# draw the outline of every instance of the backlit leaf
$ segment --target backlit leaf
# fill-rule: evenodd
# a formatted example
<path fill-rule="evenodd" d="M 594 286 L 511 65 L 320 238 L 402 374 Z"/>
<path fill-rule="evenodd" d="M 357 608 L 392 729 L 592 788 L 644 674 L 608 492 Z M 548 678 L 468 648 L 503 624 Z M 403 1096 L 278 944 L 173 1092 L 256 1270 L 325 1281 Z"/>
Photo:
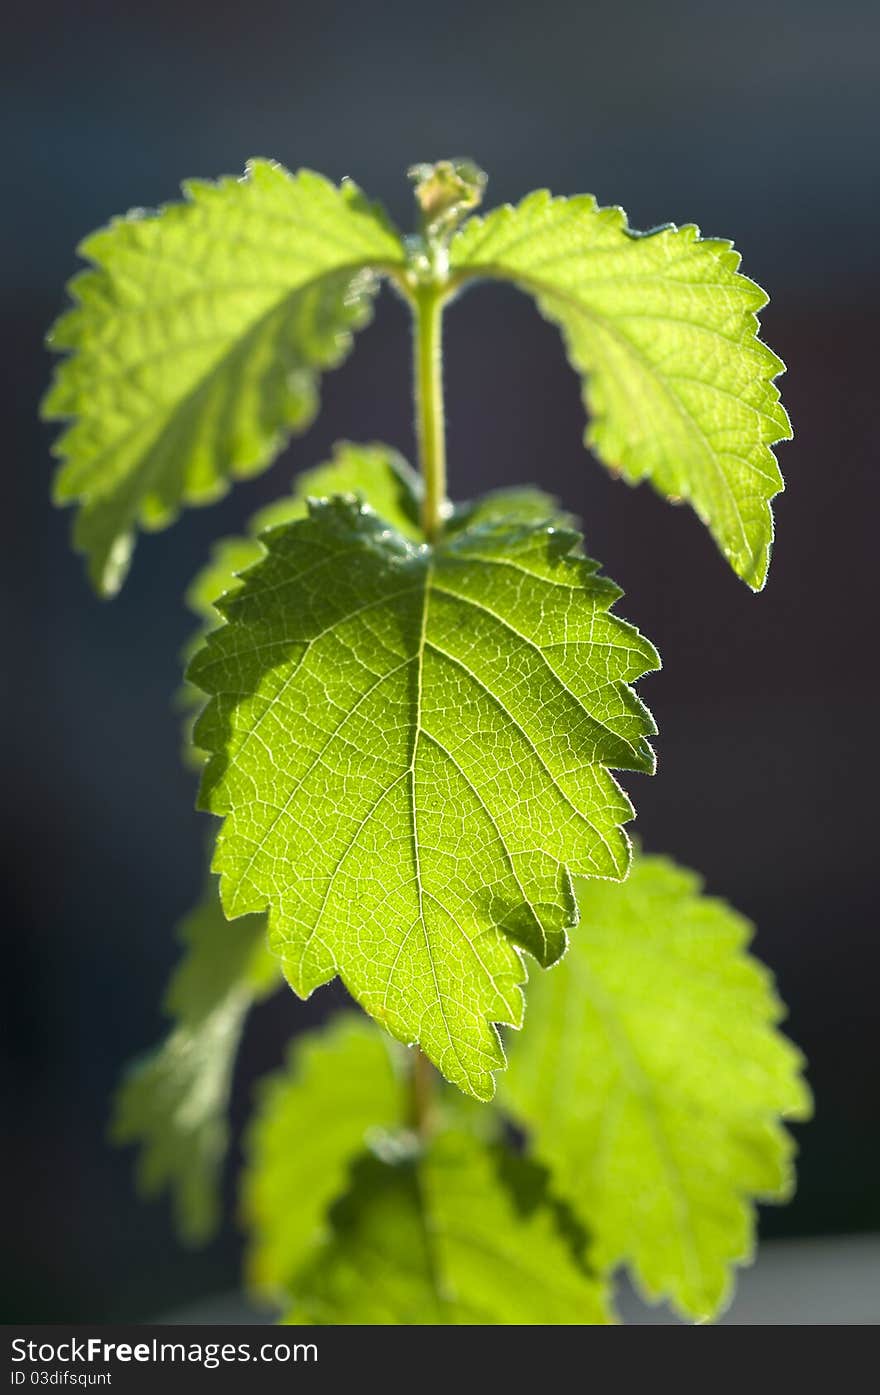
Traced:
<path fill-rule="evenodd" d="M 774 382 L 785 366 L 758 338 L 756 313 L 768 300 L 763 290 L 738 272 L 740 257 L 728 240 L 702 237 L 694 225 L 664 227 L 643 235 L 631 231 L 621 208 L 598 208 L 593 197 L 555 198 L 540 190 L 515 207 L 505 206 L 469 220 L 451 242 L 450 263 L 455 280 L 486 277 L 512 281 L 534 296 L 542 313 L 561 328 L 572 364 L 583 377 L 583 397 L 591 419 L 585 439 L 605 465 L 634 483 L 647 478 L 665 497 L 689 500 L 736 573 L 757 591 L 764 585 L 774 532 L 770 501 L 784 486 L 771 446 L 792 434 Z"/>
<path fill-rule="evenodd" d="M 522 946 L 546 965 L 559 958 L 577 914 L 569 874 L 623 877 L 630 850 L 622 826 L 633 813 L 609 769 L 652 770 L 651 717 L 627 685 L 658 664 L 654 648 L 609 609 L 620 593 L 577 549 L 578 534 L 532 520 L 490 519 L 451 532 L 433 549 L 406 539 L 365 507 L 339 499 L 311 506 L 309 517 L 262 533 L 267 555 L 218 606 L 228 622 L 210 635 L 191 663 L 190 678 L 212 698 L 196 726 L 196 743 L 212 755 L 203 778 L 201 805 L 225 818 L 214 859 L 229 916 L 270 908 L 270 941 L 292 986 L 303 996 L 338 973 L 360 1004 L 404 1041 L 417 1041 L 451 1081 L 480 1098 L 489 1098 L 503 1055 L 492 1023 L 521 1021 Z"/>
<path fill-rule="evenodd" d="M 140 1189 L 149 1197 L 167 1189 L 171 1192 L 178 1229 L 190 1243 L 201 1243 L 215 1231 L 219 1213 L 219 1174 L 228 1144 L 227 1106 L 232 1072 L 245 1017 L 252 1003 L 273 990 L 279 982 L 277 962 L 267 949 L 265 916 L 252 916 L 230 923 L 223 915 L 213 877 L 200 904 L 180 926 L 185 953 L 167 989 L 165 1006 L 175 1025 L 159 1047 L 131 1065 L 114 1102 L 111 1137 L 117 1144 L 138 1144 L 137 1176 Z"/>
<path fill-rule="evenodd" d="M 567 957 L 557 968 L 529 983 L 529 1028 L 512 1047 L 509 1069 L 502 1080 L 502 1102 L 532 1132 L 535 1149 L 594 1237 L 593 1257 L 603 1267 L 625 1262 L 650 1299 L 669 1298 L 682 1314 L 700 1319 L 716 1315 L 731 1293 L 731 1265 L 751 1260 L 754 1241 L 754 1199 L 784 1201 L 793 1190 L 793 1142 L 780 1120 L 806 1118 L 811 1110 L 799 1053 L 775 1028 L 783 1013 L 767 971 L 746 952 L 752 927 L 722 902 L 702 895 L 699 878 L 662 858 L 638 856 L 624 885 L 578 882 L 581 921 Z"/>
<path fill-rule="evenodd" d="M 150 214 L 138 209 L 85 239 L 79 250 L 94 266 L 69 284 L 75 305 L 57 321 L 48 338 L 51 348 L 67 353 L 42 407 L 47 419 L 71 419 L 55 448 L 62 461 L 55 483 L 56 502 L 81 504 L 73 535 L 77 548 L 87 554 L 90 575 L 98 591 L 113 595 L 126 577 L 136 529 L 167 527 L 185 504 L 205 504 L 220 498 L 232 480 L 256 474 L 274 459 L 290 432 L 303 430 L 316 414 L 320 373 L 338 364 L 350 348 L 352 332 L 366 322 L 378 271 L 403 263 L 401 239 L 351 183 L 337 188 L 309 170 L 293 175 L 269 160 L 250 161 L 245 178 L 185 184 L 186 200 Z"/>

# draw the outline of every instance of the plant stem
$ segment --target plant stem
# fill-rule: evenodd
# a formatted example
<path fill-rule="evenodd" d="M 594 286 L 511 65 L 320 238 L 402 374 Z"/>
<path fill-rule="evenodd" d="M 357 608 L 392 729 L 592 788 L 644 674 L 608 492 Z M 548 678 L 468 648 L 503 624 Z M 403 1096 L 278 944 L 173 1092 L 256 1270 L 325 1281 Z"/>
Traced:
<path fill-rule="evenodd" d="M 444 289 L 433 283 L 418 287 L 410 296 L 414 322 L 414 382 L 419 463 L 423 484 L 422 524 L 427 540 L 434 543 L 442 528 L 446 503 L 446 461 L 445 420 L 442 373 L 442 321 Z M 417 1045 L 412 1054 L 410 1080 L 410 1124 L 424 1142 L 430 1133 L 435 1073 L 433 1064 Z"/>
<path fill-rule="evenodd" d="M 414 319 L 414 375 L 416 406 L 416 427 L 421 471 L 424 491 L 422 514 L 424 532 L 429 542 L 435 541 L 442 527 L 446 503 L 446 456 L 442 369 L 442 318 L 445 290 L 434 283 L 417 287 L 412 296 Z"/>
<path fill-rule="evenodd" d="M 432 1120 L 432 1105 L 435 1075 L 434 1067 L 422 1050 L 416 1046 L 413 1050 L 411 1063 L 410 1086 L 410 1125 L 423 1141 L 429 1136 Z"/>

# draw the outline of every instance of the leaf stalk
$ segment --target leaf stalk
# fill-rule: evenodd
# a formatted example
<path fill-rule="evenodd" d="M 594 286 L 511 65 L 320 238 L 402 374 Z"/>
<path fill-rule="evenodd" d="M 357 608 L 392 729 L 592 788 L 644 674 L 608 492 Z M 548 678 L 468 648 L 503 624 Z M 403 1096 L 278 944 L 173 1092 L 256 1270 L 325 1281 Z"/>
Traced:
<path fill-rule="evenodd" d="M 423 484 L 422 523 L 427 540 L 433 543 L 439 535 L 448 509 L 446 493 L 446 451 L 442 364 L 442 316 L 446 297 L 445 288 L 435 282 L 415 286 L 411 294 L 414 320 L 414 372 L 416 423 L 419 463 Z"/>
<path fill-rule="evenodd" d="M 413 1050 L 411 1063 L 410 1084 L 409 1122 L 410 1126 L 423 1142 L 430 1136 L 433 1120 L 433 1101 L 436 1073 L 430 1060 L 417 1045 Z"/>

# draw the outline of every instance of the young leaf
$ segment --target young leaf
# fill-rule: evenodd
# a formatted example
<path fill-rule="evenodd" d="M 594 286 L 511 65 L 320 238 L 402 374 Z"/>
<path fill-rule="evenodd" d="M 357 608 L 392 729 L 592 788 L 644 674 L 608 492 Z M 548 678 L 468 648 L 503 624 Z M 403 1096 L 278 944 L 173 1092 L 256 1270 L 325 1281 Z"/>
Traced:
<path fill-rule="evenodd" d="M 464 1135 L 446 1134 L 434 1139 L 424 1156 L 388 1162 L 367 1154 L 353 1170 L 351 1190 L 332 1210 L 332 1235 L 293 1284 L 294 1304 L 284 1321 L 325 1325 L 585 1325 L 611 1322 L 604 1285 L 585 1267 L 577 1235 L 566 1222 L 565 1211 L 548 1195 L 546 1172 L 524 1159 L 504 1154 Z"/>
<path fill-rule="evenodd" d="M 476 276 L 512 280 L 535 297 L 541 312 L 561 328 L 573 367 L 584 376 L 584 400 L 592 419 L 585 439 L 609 468 L 635 483 L 647 477 L 662 495 L 690 501 L 737 574 L 757 591 L 765 582 L 773 533 L 770 501 L 784 486 L 771 446 L 792 434 L 774 382 L 785 366 L 757 337 L 757 314 L 768 298 L 757 285 L 737 272 L 740 257 L 727 240 L 702 238 L 694 225 L 661 228 L 649 234 L 632 233 L 620 208 L 598 208 L 593 197 L 553 198 L 543 190 L 527 197 L 517 208 L 506 206 L 467 222 L 450 244 L 450 269 L 459 283 Z"/>
<path fill-rule="evenodd" d="M 347 1012 L 319 1034 L 312 1034 L 291 1047 L 286 1070 L 261 1085 L 259 1108 L 247 1142 L 247 1163 L 242 1185 L 243 1209 L 252 1242 L 247 1267 L 252 1285 L 262 1292 L 282 1292 L 323 1236 L 327 1208 L 345 1191 L 350 1163 L 365 1147 L 371 1134 L 401 1126 L 405 1116 L 404 1090 L 392 1056 L 393 1044 L 366 1019 Z"/>
<path fill-rule="evenodd" d="M 310 506 L 309 518 L 263 533 L 267 557 L 244 575 L 240 588 L 218 604 L 228 623 L 207 637 L 188 674 L 211 698 L 194 732 L 198 746 L 212 753 L 201 784 L 200 806 L 225 817 L 214 861 L 229 916 L 270 908 L 270 939 L 292 987 L 303 996 L 338 973 L 362 1006 L 404 1041 L 418 1041 L 448 1079 L 483 1100 L 493 1093 L 492 1071 L 505 1061 L 492 1022 L 520 1023 L 523 946 L 545 965 L 560 957 L 577 914 L 569 873 L 623 877 L 630 849 L 622 827 L 633 811 L 608 769 L 652 770 L 651 717 L 627 685 L 658 664 L 656 652 L 634 629 L 608 612 L 620 593 L 577 548 L 578 534 L 509 518 L 454 531 L 432 549 L 406 540 L 365 507 L 339 499 Z"/>
<path fill-rule="evenodd" d="M 491 491 L 480 498 L 455 505 L 451 517 L 446 524 L 447 533 L 456 531 L 464 527 L 472 527 L 479 523 L 498 522 L 511 519 L 520 524 L 530 522 L 540 525 L 549 523 L 558 528 L 569 531 L 577 528 L 577 518 L 560 508 L 556 498 L 533 486 L 510 486 Z"/>
<path fill-rule="evenodd" d="M 196 576 L 187 591 L 187 604 L 203 623 L 189 646 L 190 657 L 206 634 L 223 621 L 215 607 L 219 598 L 239 587 L 241 573 L 266 554 L 258 535 L 266 529 L 307 516 L 307 499 L 326 499 L 338 495 L 353 495 L 368 506 L 394 530 L 413 541 L 425 541 L 419 518 L 422 486 L 418 475 L 401 455 L 391 447 L 378 444 L 366 446 L 345 442 L 336 445 L 333 459 L 297 476 L 291 493 L 262 508 L 249 521 L 247 535 L 221 539 L 212 550 L 211 560 Z M 530 520 L 541 524 L 552 518 L 561 526 L 573 527 L 572 516 L 559 510 L 555 498 L 533 487 L 514 487 L 492 491 L 476 502 L 457 505 L 448 526 L 450 530 L 475 523 L 514 517 L 519 522 Z"/>
<path fill-rule="evenodd" d="M 306 516 L 308 498 L 322 499 L 341 494 L 351 494 L 366 503 L 394 529 L 408 538 L 422 540 L 419 518 L 420 479 L 405 460 L 390 447 L 377 444 L 365 446 L 344 442 L 336 445 L 332 460 L 296 476 L 291 492 L 258 511 L 248 523 L 248 536 L 221 539 L 213 548 L 211 560 L 197 575 L 187 591 L 187 604 L 204 624 L 195 642 L 222 620 L 214 606 L 220 598 L 240 585 L 239 574 L 266 554 L 257 536 L 262 531 Z"/>
<path fill-rule="evenodd" d="M 555 1183 L 592 1230 L 594 1261 L 607 1267 L 625 1261 L 650 1299 L 668 1298 L 683 1315 L 705 1320 L 721 1310 L 731 1290 L 731 1265 L 752 1258 L 754 1221 L 752 1198 L 783 1201 L 793 1188 L 793 1142 L 778 1120 L 808 1118 L 810 1106 L 799 1053 L 774 1027 L 783 1014 L 769 975 L 746 951 L 752 927 L 723 902 L 701 895 L 699 878 L 662 858 L 638 856 L 626 884 L 578 883 L 581 923 L 564 963 L 529 986 L 529 1030 L 515 1046 L 503 1084 L 503 1101 L 533 1134 L 537 1154 L 552 1167 Z"/>
<path fill-rule="evenodd" d="M 152 529 L 168 526 L 183 504 L 205 504 L 223 495 L 231 479 L 253 475 L 270 463 L 291 431 L 303 430 L 315 415 L 319 373 L 339 363 L 350 347 L 352 331 L 365 323 L 376 284 L 375 272 L 404 262 L 401 239 L 351 183 L 338 188 L 308 170 L 293 175 L 270 161 L 254 160 L 243 178 L 185 184 L 186 201 L 148 215 L 139 209 L 86 239 L 79 251 L 95 265 L 70 283 L 76 306 L 61 317 L 49 334 L 50 347 L 68 352 L 42 407 L 47 419 L 74 419 L 55 446 L 63 462 L 56 480 L 56 502 L 82 504 L 74 533 L 75 546 L 87 554 L 92 582 L 104 595 L 116 593 L 126 576 L 136 525 Z"/>
<path fill-rule="evenodd" d="M 232 1071 L 246 1012 L 254 1001 L 273 991 L 279 980 L 277 962 L 265 947 L 266 917 L 252 916 L 230 924 L 223 915 L 213 877 L 201 902 L 180 927 L 185 954 L 168 987 L 164 1006 L 175 1023 L 165 1042 L 130 1068 L 115 1100 L 110 1136 L 117 1144 L 140 1144 L 137 1166 L 138 1186 L 145 1195 L 155 1195 L 167 1187 L 172 1193 L 178 1230 L 189 1243 L 203 1243 L 216 1229 L 219 1205 L 219 1174 L 229 1138 L 225 1116 Z"/>

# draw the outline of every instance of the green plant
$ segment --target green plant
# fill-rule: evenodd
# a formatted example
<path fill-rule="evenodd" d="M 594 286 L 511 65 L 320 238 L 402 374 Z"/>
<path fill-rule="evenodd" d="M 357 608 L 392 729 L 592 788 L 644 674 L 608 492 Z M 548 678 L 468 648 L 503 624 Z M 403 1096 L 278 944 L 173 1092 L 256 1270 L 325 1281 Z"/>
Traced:
<path fill-rule="evenodd" d="M 246 1011 L 284 978 L 301 997 L 338 974 L 368 1016 L 347 1012 L 318 1034 L 295 1040 L 286 1068 L 264 1086 L 249 1134 L 243 1192 L 252 1288 L 279 1301 L 290 1320 L 329 1323 L 599 1323 L 611 1321 L 608 1278 L 625 1264 L 643 1291 L 693 1319 L 717 1315 L 730 1291 L 732 1267 L 752 1255 L 755 1199 L 782 1200 L 791 1192 L 793 1146 L 783 1123 L 809 1115 L 800 1055 L 775 1028 L 782 1014 L 768 975 L 747 952 L 750 926 L 666 859 L 632 853 L 624 828 L 634 811 L 611 771 L 653 771 L 653 721 L 631 685 L 660 664 L 653 646 L 612 610 L 621 593 L 585 555 L 572 519 L 538 489 L 508 489 L 456 507 L 447 501 L 441 353 L 442 312 L 471 282 L 494 277 L 520 285 L 561 330 L 590 415 L 587 443 L 610 470 L 692 504 L 736 573 L 756 591 L 764 585 L 772 537 L 771 498 L 783 487 L 771 446 L 791 433 L 773 381 L 783 366 L 756 336 L 763 291 L 739 274 L 734 248 L 687 225 L 634 234 L 619 209 L 541 194 L 477 217 L 486 177 L 467 161 L 415 167 L 420 231 L 405 239 L 355 187 L 255 160 L 243 179 L 185 185 L 185 202 L 117 220 L 81 246 L 92 267 L 71 283 L 74 305 L 50 333 L 51 347 L 67 352 L 44 405 L 47 417 L 73 419 L 60 438 L 56 500 L 80 503 L 74 536 L 103 595 L 122 585 L 137 527 L 156 529 L 264 467 L 317 410 L 319 374 L 345 356 L 383 279 L 412 310 L 419 473 L 387 447 L 346 445 L 255 519 L 247 537 L 222 541 L 188 594 L 200 626 L 188 650 L 186 758 L 202 766 L 200 806 L 222 819 L 203 903 L 183 925 L 184 955 L 167 995 L 172 1033 L 122 1084 L 112 1127 L 119 1142 L 137 1142 L 143 1189 L 171 1191 L 182 1235 L 200 1242 L 216 1225 L 231 1072 Z"/>

